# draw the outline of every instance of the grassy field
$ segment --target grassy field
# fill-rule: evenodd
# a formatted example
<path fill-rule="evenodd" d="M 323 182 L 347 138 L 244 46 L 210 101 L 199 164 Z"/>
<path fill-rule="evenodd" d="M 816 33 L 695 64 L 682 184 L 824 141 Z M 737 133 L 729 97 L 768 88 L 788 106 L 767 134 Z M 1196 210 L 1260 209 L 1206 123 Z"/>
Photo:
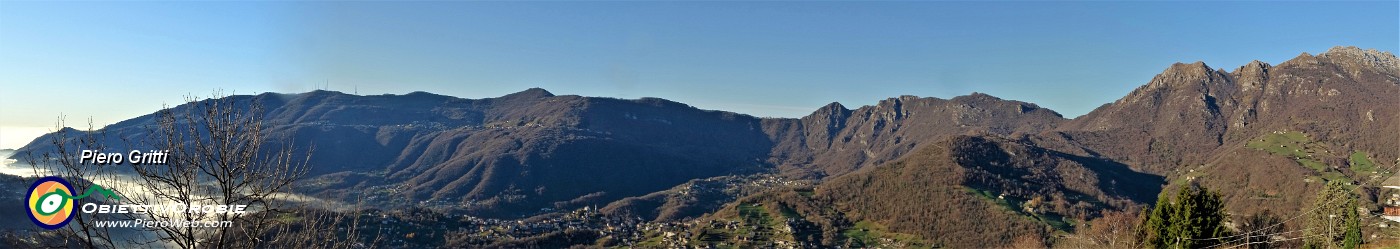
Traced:
<path fill-rule="evenodd" d="M 728 229 L 712 227 L 704 229 L 698 234 L 696 241 L 702 243 L 698 246 L 712 246 L 720 248 L 734 247 L 739 248 L 746 248 L 766 246 L 765 242 L 774 241 L 793 241 L 791 234 L 780 234 L 777 228 L 785 221 L 772 217 L 776 215 L 763 205 L 751 203 L 742 203 L 737 206 L 739 224 L 733 229 Z M 795 212 L 787 211 L 778 211 L 783 216 L 797 216 Z"/>
<path fill-rule="evenodd" d="M 1327 172 L 1329 167 L 1317 158 L 1327 155 L 1327 151 L 1318 144 L 1312 142 L 1305 133 L 1294 131 L 1287 132 L 1277 132 L 1268 134 L 1259 139 L 1254 140 L 1247 143 L 1247 147 L 1266 151 L 1276 155 L 1287 156 L 1293 159 L 1303 166 L 1314 170 L 1321 173 Z"/>
<path fill-rule="evenodd" d="M 998 198 L 999 195 L 986 190 L 984 190 L 968 187 L 962 187 L 966 190 L 985 200 L 993 202 L 1000 206 L 1001 206 L 1010 211 L 1020 213 L 1020 204 L 1021 200 L 1013 197 L 1008 199 L 1004 198 Z"/>
<path fill-rule="evenodd" d="M 1364 151 L 1355 151 L 1350 155 L 1349 160 L 1351 165 L 1351 169 L 1356 172 L 1375 172 L 1377 169 L 1374 162 L 1371 161 L 1368 156 L 1368 153 Z"/>
<path fill-rule="evenodd" d="M 990 191 L 967 187 L 962 187 L 967 191 L 983 199 L 994 203 L 1008 211 L 1056 228 L 1062 230 L 1067 231 L 1073 228 L 1074 221 L 1053 213 L 1030 213 L 1023 210 L 1022 205 L 1028 200 L 1011 196 L 1002 198 Z M 1085 198 L 1092 200 L 1093 198 Z"/>
<path fill-rule="evenodd" d="M 856 223 L 852 228 L 845 230 L 842 234 L 846 237 L 859 244 L 854 246 L 874 248 L 931 248 L 930 244 L 913 235 L 907 234 L 890 232 L 883 226 L 873 222 L 865 221 L 861 221 Z"/>

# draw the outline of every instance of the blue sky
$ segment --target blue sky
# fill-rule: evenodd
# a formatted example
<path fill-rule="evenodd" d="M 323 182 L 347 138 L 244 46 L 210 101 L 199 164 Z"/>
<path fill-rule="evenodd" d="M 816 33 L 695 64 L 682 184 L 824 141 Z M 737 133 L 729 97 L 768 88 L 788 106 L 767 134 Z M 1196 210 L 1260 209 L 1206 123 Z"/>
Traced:
<path fill-rule="evenodd" d="M 1275 65 L 1304 52 L 1316 54 L 1339 44 L 1395 52 L 1400 43 L 1400 4 L 1394 1 L 1358 2 L 800 2 L 26 2 L 0 1 L 0 148 L 14 148 L 50 127 L 59 114 L 67 115 L 70 125 L 84 124 L 89 116 L 99 126 L 156 111 L 163 103 L 178 104 L 186 94 L 206 95 L 217 88 L 242 94 L 309 91 L 328 81 L 330 90 L 375 94 L 424 91 L 469 98 L 492 97 L 539 86 L 558 94 L 630 98 L 663 97 L 707 109 L 720 109 L 759 116 L 798 117 L 834 100 L 853 108 L 902 94 L 946 98 L 977 92 L 1035 103 L 1074 118 L 1122 96 L 1174 62 L 1203 61 L 1215 68 L 1233 69 L 1255 58 Z"/>

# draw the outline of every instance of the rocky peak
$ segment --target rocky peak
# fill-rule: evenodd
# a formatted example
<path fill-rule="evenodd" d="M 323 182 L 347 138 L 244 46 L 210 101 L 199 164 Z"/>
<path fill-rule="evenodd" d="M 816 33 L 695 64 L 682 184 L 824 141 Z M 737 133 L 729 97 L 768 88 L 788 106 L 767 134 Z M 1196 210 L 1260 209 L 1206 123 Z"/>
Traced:
<path fill-rule="evenodd" d="M 845 124 L 852 111 L 843 106 L 838 102 L 833 102 L 820 108 L 808 116 L 803 118 L 803 122 L 810 127 L 815 128 L 820 128 L 820 130 L 812 130 L 808 133 L 821 134 L 821 137 L 815 138 L 819 140 L 823 139 L 828 140 L 841 130 L 845 128 Z"/>
<path fill-rule="evenodd" d="M 1234 72 L 1239 83 L 1242 91 L 1248 92 L 1259 89 L 1262 89 L 1264 83 L 1267 82 L 1268 76 L 1268 72 L 1271 68 L 1271 65 L 1257 60 L 1254 60 L 1239 68 Z"/>
<path fill-rule="evenodd" d="M 1322 65 L 1318 57 L 1314 56 L 1306 52 L 1304 52 L 1294 58 L 1279 64 L 1279 66 L 1307 66 L 1312 67 Z"/>
<path fill-rule="evenodd" d="M 915 96 L 906 95 L 898 98 L 890 98 L 881 101 L 875 106 L 874 113 L 886 120 L 890 120 L 890 121 L 902 119 L 910 114 L 905 105 L 908 101 L 919 99 Z"/>
<path fill-rule="evenodd" d="M 833 102 L 824 106 L 819 109 L 819 112 L 846 112 L 851 111 L 839 102 Z"/>
<path fill-rule="evenodd" d="M 1325 57 L 1351 57 L 1359 59 L 1373 65 L 1380 66 L 1395 66 L 1397 60 L 1395 55 L 1389 52 L 1376 50 L 1377 49 L 1365 49 L 1365 50 L 1352 46 L 1338 46 L 1330 49 L 1326 52 L 1318 56 Z"/>
<path fill-rule="evenodd" d="M 1400 68 L 1400 62 L 1395 55 L 1389 52 L 1381 51 L 1374 49 L 1363 49 L 1352 46 L 1338 46 L 1330 49 L 1326 52 L 1317 56 L 1317 57 L 1330 59 L 1335 63 L 1345 66 L 1349 66 L 1348 71 L 1356 70 L 1355 66 L 1361 66 L 1374 68 L 1382 72 L 1394 75 Z"/>
<path fill-rule="evenodd" d="M 1200 82 L 1210 78 L 1210 74 L 1215 71 L 1201 61 L 1188 64 L 1182 63 L 1175 63 L 1161 73 L 1154 77 L 1148 85 L 1151 88 L 1161 88 L 1184 83 L 1191 83 Z"/>
<path fill-rule="evenodd" d="M 1251 73 L 1249 74 L 1258 73 L 1262 73 L 1266 71 L 1271 68 L 1271 65 L 1257 60 L 1254 60 L 1242 66 L 1235 72 L 1244 73 Z"/>
<path fill-rule="evenodd" d="M 834 120 L 837 119 L 843 119 L 850 114 L 851 110 L 847 108 L 838 102 L 833 102 L 826 105 L 813 112 L 809 117 L 822 118 L 826 118 Z"/>
<path fill-rule="evenodd" d="M 1115 104 L 1146 102 L 1152 105 L 1157 105 L 1174 97 L 1201 98 L 1214 98 L 1217 91 L 1233 91 L 1234 85 L 1234 79 L 1222 70 L 1214 70 L 1202 62 L 1198 61 L 1190 64 L 1182 63 L 1175 63 L 1157 75 L 1146 85 L 1139 87 L 1127 96 L 1118 100 Z M 1258 65 L 1263 69 L 1263 65 Z"/>

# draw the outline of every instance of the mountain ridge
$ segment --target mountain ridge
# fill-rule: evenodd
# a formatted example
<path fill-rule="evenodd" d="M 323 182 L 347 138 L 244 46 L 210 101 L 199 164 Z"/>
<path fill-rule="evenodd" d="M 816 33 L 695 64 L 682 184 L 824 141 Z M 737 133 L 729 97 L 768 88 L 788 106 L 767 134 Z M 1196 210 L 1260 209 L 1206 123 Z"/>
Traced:
<path fill-rule="evenodd" d="M 1399 108 L 1369 102 L 1400 103 L 1394 54 L 1339 46 L 1316 56 L 1305 53 L 1275 66 L 1255 60 L 1230 71 L 1213 68 L 1202 62 L 1172 64 L 1147 83 L 1121 98 L 1073 119 L 1034 104 L 975 93 L 948 99 L 903 95 L 853 109 L 835 101 L 799 118 L 760 118 L 745 114 L 703 109 L 660 98 L 623 99 L 554 94 L 538 87 L 493 98 L 469 99 L 423 92 L 361 96 L 328 91 L 288 94 L 235 95 L 220 99 L 242 104 L 261 103 L 273 137 L 317 146 L 313 155 L 342 155 L 312 158 L 314 176 L 298 190 L 346 200 L 391 195 L 397 203 L 425 203 L 489 217 L 523 217 L 543 212 L 598 205 L 668 189 L 696 179 L 770 172 L 791 179 L 823 180 L 872 170 L 903 159 L 926 145 L 961 136 L 986 136 L 1071 157 L 1107 160 L 1136 171 L 1173 179 L 1190 176 L 1191 169 L 1228 173 L 1219 167 L 1204 167 L 1234 149 L 1273 132 L 1296 131 L 1311 135 L 1339 151 L 1359 151 L 1386 166 L 1400 153 L 1387 150 L 1395 141 Z M 145 115 L 106 126 L 111 142 L 139 138 L 155 116 Z M 44 152 L 50 133 L 21 148 L 21 152 Z M 1350 170 L 1337 169 L 1346 177 L 1366 177 Z"/>

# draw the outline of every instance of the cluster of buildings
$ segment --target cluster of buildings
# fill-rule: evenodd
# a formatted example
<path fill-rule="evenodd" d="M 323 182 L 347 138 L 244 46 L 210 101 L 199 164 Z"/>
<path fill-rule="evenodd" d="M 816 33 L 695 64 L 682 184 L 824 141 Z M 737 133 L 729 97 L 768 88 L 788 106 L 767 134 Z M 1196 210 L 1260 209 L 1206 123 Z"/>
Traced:
<path fill-rule="evenodd" d="M 789 248 L 802 246 L 794 241 L 766 239 L 776 234 L 792 234 L 800 222 L 790 219 L 781 226 L 767 227 L 735 221 L 694 220 L 679 222 L 654 222 L 635 217 L 621 217 L 605 215 L 595 205 L 571 211 L 558 211 L 546 208 L 539 211 L 546 214 L 524 219 L 505 219 L 485 218 L 466 215 L 448 215 L 430 211 L 426 207 L 441 207 L 462 208 L 464 204 L 445 200 L 419 201 L 414 206 L 425 210 L 376 211 L 368 214 L 374 226 L 393 229 L 395 234 L 385 234 L 388 244 L 412 246 L 415 240 L 454 241 L 477 245 L 489 245 L 496 242 L 538 239 L 548 234 L 567 231 L 597 233 L 597 237 L 611 245 L 638 247 L 664 247 L 669 248 L 740 243 L 748 245 L 767 243 L 769 248 Z M 707 201 L 731 202 L 735 196 L 786 186 L 798 186 L 804 183 L 784 179 L 775 175 L 762 174 L 756 175 L 718 177 L 695 181 L 673 190 L 671 198 L 721 198 Z M 377 186 L 367 190 L 375 194 L 365 195 L 366 201 L 391 201 L 399 190 L 388 186 Z M 729 234 L 724 241 L 703 241 L 715 239 L 700 233 L 706 230 L 736 230 L 741 226 L 751 226 L 746 230 L 753 234 Z M 418 238 L 406 238 L 410 235 Z"/>

